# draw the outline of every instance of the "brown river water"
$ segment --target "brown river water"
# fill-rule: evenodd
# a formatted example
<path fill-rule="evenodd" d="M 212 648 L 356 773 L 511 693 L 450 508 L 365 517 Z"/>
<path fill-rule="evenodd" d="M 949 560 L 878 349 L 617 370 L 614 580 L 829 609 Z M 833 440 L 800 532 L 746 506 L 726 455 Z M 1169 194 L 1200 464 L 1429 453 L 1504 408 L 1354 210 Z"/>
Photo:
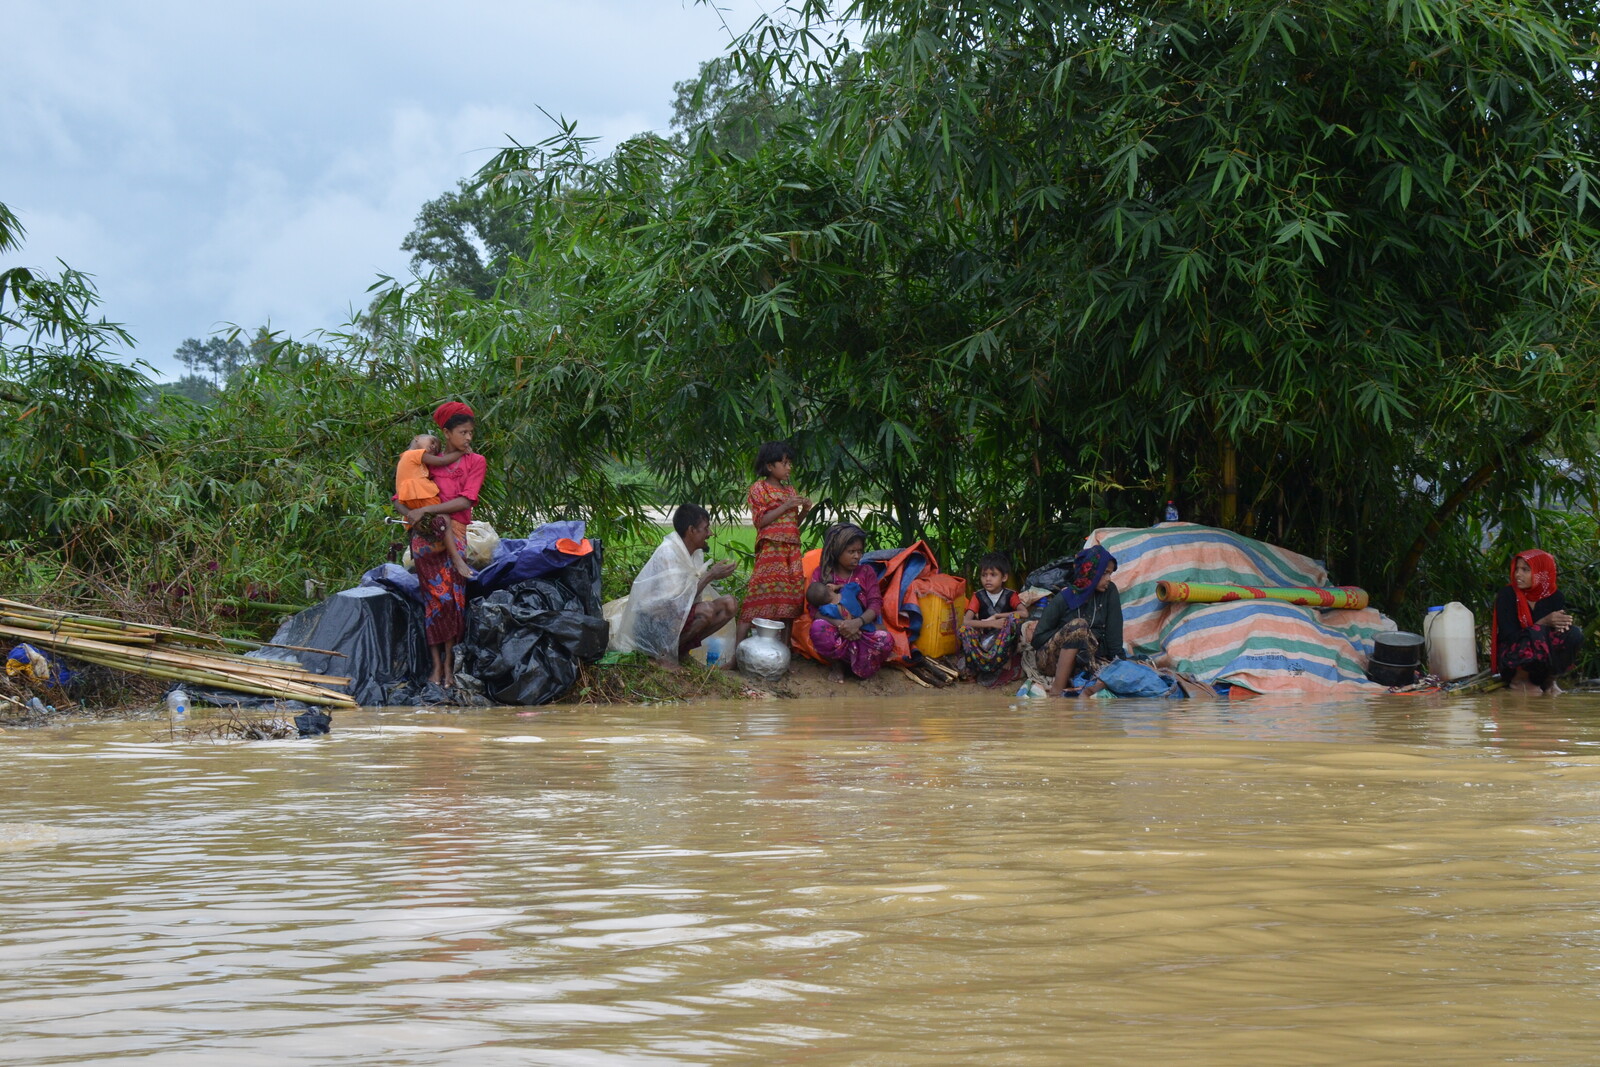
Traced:
<path fill-rule="evenodd" d="M 340 715 L 328 740 L 175 744 L 151 724 L 88 725 L 0 735 L 0 1063 L 314 1064 L 1106 1064 L 1597 1063 L 1600 1051 L 1600 697 L 1399 697 L 1335 704 L 1015 700 L 968 689 L 924 698 L 445 713 L 395 709 Z"/>

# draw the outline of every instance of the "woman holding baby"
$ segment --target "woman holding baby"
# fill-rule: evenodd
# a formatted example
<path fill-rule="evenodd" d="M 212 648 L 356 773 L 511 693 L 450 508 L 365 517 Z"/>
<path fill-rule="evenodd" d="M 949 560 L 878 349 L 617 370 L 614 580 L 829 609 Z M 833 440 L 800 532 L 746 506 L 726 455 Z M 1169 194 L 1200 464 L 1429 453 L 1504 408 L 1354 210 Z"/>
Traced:
<path fill-rule="evenodd" d="M 452 401 L 439 405 L 432 417 L 443 433 L 443 442 L 425 442 L 419 437 L 401 458 L 396 477 L 396 506 L 411 530 L 410 545 L 424 600 L 426 636 L 432 665 L 429 682 L 447 688 L 454 687 L 453 650 L 465 631 L 466 581 L 473 575 L 462 558 L 466 545 L 466 532 L 486 474 L 486 460 L 471 450 L 476 423 L 472 409 L 463 403 Z M 437 491 L 433 496 L 423 495 L 429 476 Z M 416 480 L 420 470 L 425 480 Z"/>

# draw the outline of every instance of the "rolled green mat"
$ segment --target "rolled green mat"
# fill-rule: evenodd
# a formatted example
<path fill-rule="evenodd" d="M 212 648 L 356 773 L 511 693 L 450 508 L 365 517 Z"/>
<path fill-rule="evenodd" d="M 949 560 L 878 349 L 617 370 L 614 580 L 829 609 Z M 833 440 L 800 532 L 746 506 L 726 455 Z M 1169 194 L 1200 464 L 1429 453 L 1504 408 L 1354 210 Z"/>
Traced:
<path fill-rule="evenodd" d="M 1242 585 L 1204 584 L 1162 580 L 1156 583 L 1158 600 L 1168 603 L 1216 603 L 1246 600 L 1267 600 L 1322 609 L 1362 610 L 1369 606 L 1369 594 L 1359 587 L 1253 587 Z"/>

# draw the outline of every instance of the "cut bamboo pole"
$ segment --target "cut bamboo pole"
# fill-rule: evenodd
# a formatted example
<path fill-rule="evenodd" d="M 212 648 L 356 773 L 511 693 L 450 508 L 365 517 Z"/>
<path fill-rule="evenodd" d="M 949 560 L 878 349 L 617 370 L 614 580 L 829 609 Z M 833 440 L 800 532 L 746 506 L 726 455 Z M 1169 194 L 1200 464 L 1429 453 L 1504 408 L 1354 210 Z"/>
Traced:
<path fill-rule="evenodd" d="M 225 688 L 271 696 L 291 696 L 312 702 L 355 705 L 347 694 L 337 694 L 322 686 L 348 684 L 348 679 L 333 680 L 330 676 L 316 675 L 298 667 L 267 660 L 246 660 L 241 657 L 127 646 L 88 638 L 48 634 L 42 636 L 34 631 L 0 625 L 0 635 L 20 637 L 57 652 L 131 672 L 202 682 Z"/>
<path fill-rule="evenodd" d="M 142 665 L 136 670 L 120 660 L 110 657 L 103 658 L 94 653 L 76 652 L 74 658 L 112 668 L 127 670 L 150 677 L 181 681 L 248 694 L 339 708 L 353 708 L 359 705 L 350 697 L 324 689 L 319 691 L 305 691 L 257 684 L 236 678 L 169 668 L 159 665 Z"/>
<path fill-rule="evenodd" d="M 44 608 L 0 597 L 0 607 L 18 609 L 37 617 L 70 620 L 102 628 L 120 631 L 152 632 L 182 642 L 209 645 L 226 644 L 237 640 L 166 625 L 143 623 L 138 624 L 83 613 Z M 260 642 L 238 642 L 259 648 Z"/>
<path fill-rule="evenodd" d="M 18 638 L 44 649 L 95 664 L 142 675 L 182 681 L 256 695 L 341 707 L 357 707 L 354 699 L 329 687 L 348 686 L 350 678 L 316 673 L 298 663 L 240 656 L 229 648 L 259 649 L 266 646 L 260 642 L 240 641 L 157 624 L 143 624 L 40 607 L 0 597 L 0 636 Z M 342 656 L 339 652 L 284 645 L 272 646 Z"/>
<path fill-rule="evenodd" d="M 0 623 L 45 632 L 81 636 L 115 641 L 120 644 L 131 644 L 154 645 L 159 637 L 155 634 L 143 631 L 133 632 L 113 631 L 85 626 L 80 626 L 58 621 L 42 620 L 25 616 L 14 612 L 0 612 Z"/>
<path fill-rule="evenodd" d="M 131 624 L 124 621 L 30 606 L 23 603 L 0 598 L 0 608 L 10 606 L 17 610 L 10 611 L 0 610 L 0 618 L 9 618 L 17 625 L 36 626 L 59 632 L 81 632 L 88 636 L 102 636 L 109 640 L 114 632 L 118 643 L 133 639 L 158 642 L 163 638 L 170 638 L 184 644 L 215 644 L 253 651 L 265 647 L 279 647 L 297 651 L 344 657 L 343 652 L 272 642 L 250 641 L 205 634 L 154 624 Z"/>

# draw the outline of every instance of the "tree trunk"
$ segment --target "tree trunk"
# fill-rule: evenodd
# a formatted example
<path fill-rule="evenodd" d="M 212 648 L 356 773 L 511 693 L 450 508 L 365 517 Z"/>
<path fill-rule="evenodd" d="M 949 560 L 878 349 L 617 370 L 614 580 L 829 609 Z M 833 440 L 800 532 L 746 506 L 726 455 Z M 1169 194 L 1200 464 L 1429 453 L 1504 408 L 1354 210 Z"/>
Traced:
<path fill-rule="evenodd" d="M 1387 605 L 1391 613 L 1396 612 L 1405 604 L 1409 593 L 1409 585 L 1414 577 L 1423 553 L 1453 513 L 1487 483 L 1503 465 L 1503 460 L 1497 458 L 1485 461 L 1447 498 L 1438 507 L 1429 521 L 1407 551 L 1395 573 L 1387 599 Z M 1512 447 L 1512 451 L 1519 451 L 1532 446 L 1548 432 L 1551 424 L 1545 423 L 1528 430 Z"/>
<path fill-rule="evenodd" d="M 1236 528 L 1239 490 L 1237 463 L 1237 452 L 1231 441 L 1224 441 L 1220 446 L 1221 490 L 1219 525 L 1226 529 L 1232 530 Z"/>

